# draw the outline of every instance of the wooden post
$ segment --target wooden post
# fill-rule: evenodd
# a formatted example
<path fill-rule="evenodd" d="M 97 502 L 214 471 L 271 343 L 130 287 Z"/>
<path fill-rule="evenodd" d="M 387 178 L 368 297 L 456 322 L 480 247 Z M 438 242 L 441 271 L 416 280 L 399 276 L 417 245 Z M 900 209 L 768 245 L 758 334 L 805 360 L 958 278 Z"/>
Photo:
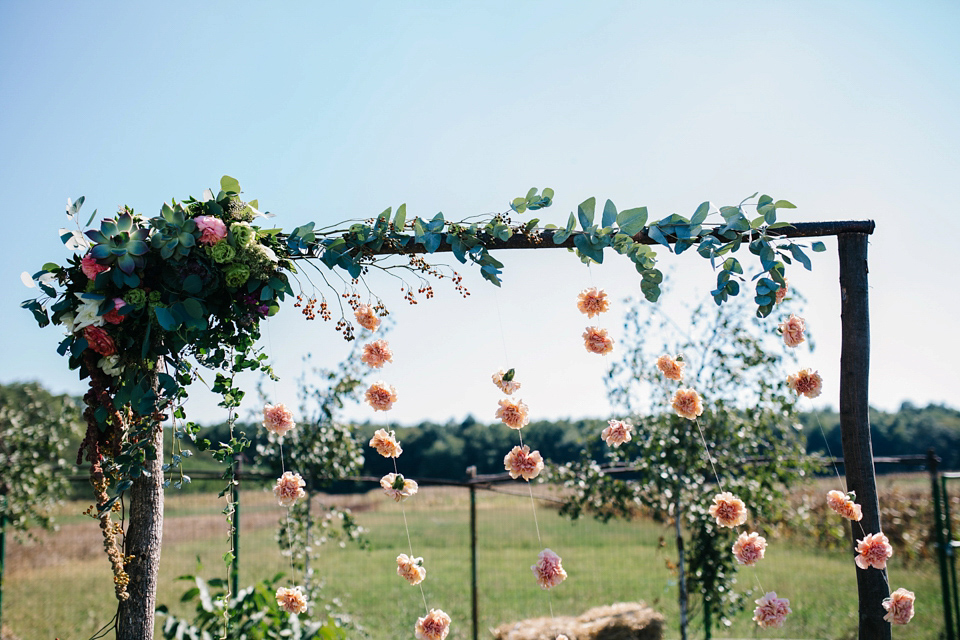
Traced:
<path fill-rule="evenodd" d="M 842 333 L 840 372 L 840 414 L 844 460 L 848 489 L 856 492 L 857 501 L 862 507 L 863 519 L 852 526 L 853 548 L 864 535 L 882 531 L 881 527 L 870 430 L 868 397 L 870 341 L 868 298 L 867 235 L 863 233 L 842 233 L 838 235 Z M 856 568 L 859 602 L 859 640 L 891 640 L 891 625 L 882 619 L 885 612 L 881 602 L 890 595 L 885 572 L 871 567 L 865 570 Z"/>
<path fill-rule="evenodd" d="M 477 472 L 477 466 L 471 466 L 466 469 L 469 484 L 470 506 L 470 531 L 471 553 L 471 597 L 472 619 L 472 640 L 478 640 L 479 634 L 478 589 L 477 574 L 477 528 L 476 505 L 476 489 L 473 482 L 476 478 Z"/>

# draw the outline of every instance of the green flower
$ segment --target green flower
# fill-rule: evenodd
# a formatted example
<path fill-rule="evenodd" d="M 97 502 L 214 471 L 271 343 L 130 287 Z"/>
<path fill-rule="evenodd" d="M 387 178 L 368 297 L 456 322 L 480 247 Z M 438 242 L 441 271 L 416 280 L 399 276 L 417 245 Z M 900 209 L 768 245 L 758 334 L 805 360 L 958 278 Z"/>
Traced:
<path fill-rule="evenodd" d="M 148 301 L 150 304 L 155 306 L 159 304 L 161 300 L 161 293 L 158 291 L 151 291 L 148 295 Z"/>
<path fill-rule="evenodd" d="M 238 260 L 249 267 L 250 274 L 258 279 L 265 280 L 272 276 L 276 272 L 275 258 L 271 258 L 272 251 L 268 251 L 268 249 L 259 243 L 253 243 L 252 245 L 241 250 L 238 255 Z"/>
<path fill-rule="evenodd" d="M 235 263 L 227 266 L 224 270 L 225 281 L 228 287 L 234 288 L 238 288 L 244 285 L 250 277 L 251 271 L 245 264 Z"/>
<path fill-rule="evenodd" d="M 255 218 L 256 214 L 252 208 L 248 206 L 248 204 L 238 199 L 231 199 L 224 208 L 229 218 L 236 221 L 249 222 Z"/>
<path fill-rule="evenodd" d="M 142 310 L 147 301 L 147 294 L 140 288 L 129 290 L 123 297 L 126 304 L 133 306 L 138 310 Z M 159 299 L 159 292 L 158 297 Z"/>
<path fill-rule="evenodd" d="M 216 263 L 221 264 L 231 262 L 236 256 L 236 251 L 227 241 L 223 240 L 216 244 L 207 248 L 207 252 L 213 259 Z"/>
<path fill-rule="evenodd" d="M 254 239 L 255 235 L 255 231 L 247 222 L 237 222 L 230 225 L 230 233 L 237 248 L 244 248 L 250 245 Z"/>

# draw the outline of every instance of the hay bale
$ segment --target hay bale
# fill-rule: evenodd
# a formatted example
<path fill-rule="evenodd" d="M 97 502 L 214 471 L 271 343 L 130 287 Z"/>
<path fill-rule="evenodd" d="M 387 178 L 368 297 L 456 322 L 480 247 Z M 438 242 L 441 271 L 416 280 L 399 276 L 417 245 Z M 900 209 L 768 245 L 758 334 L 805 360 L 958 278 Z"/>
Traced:
<path fill-rule="evenodd" d="M 663 635 L 664 617 L 641 602 L 636 603 L 620 603 L 592 608 L 578 617 L 562 616 L 551 618 L 539 618 L 504 624 L 494 630 L 494 639 L 499 640 L 555 640 L 558 634 L 565 634 L 571 640 L 661 640 Z"/>

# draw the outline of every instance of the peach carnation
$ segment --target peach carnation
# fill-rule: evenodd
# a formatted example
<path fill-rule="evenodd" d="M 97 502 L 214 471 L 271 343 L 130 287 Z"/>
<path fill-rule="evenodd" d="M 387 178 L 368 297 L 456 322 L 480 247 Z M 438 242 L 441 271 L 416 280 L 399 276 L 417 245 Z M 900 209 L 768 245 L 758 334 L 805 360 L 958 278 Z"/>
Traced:
<path fill-rule="evenodd" d="M 414 495 L 418 492 L 418 483 L 413 480 L 404 478 L 402 474 L 390 473 L 380 479 L 380 484 L 385 493 L 397 502 L 401 502 Z"/>
<path fill-rule="evenodd" d="M 538 562 L 531 567 L 541 588 L 546 590 L 558 585 L 567 578 L 567 574 L 562 566 L 560 557 L 549 549 L 545 549 L 538 555 Z"/>
<path fill-rule="evenodd" d="M 496 411 L 495 416 L 512 429 L 521 429 L 529 422 L 527 405 L 521 400 L 514 402 L 508 399 L 504 399 L 499 401 L 500 408 Z"/>
<path fill-rule="evenodd" d="M 81 260 L 81 270 L 90 280 L 94 280 L 98 274 L 109 270 L 110 267 L 99 264 L 93 256 L 88 253 Z"/>
<path fill-rule="evenodd" d="M 714 496 L 714 504 L 709 507 L 709 514 L 716 519 L 718 525 L 732 528 L 743 524 L 747 518 L 747 512 L 744 502 L 729 492 L 723 492 Z"/>
<path fill-rule="evenodd" d="M 661 355 L 656 362 L 656 366 L 665 377 L 670 380 L 679 381 L 683 381 L 683 367 L 686 365 L 684 361 L 675 359 L 667 355 Z"/>
<path fill-rule="evenodd" d="M 787 381 L 789 388 L 799 395 L 803 395 L 811 399 L 820 396 L 822 389 L 822 379 L 818 372 L 808 369 L 804 369 L 795 374 L 788 376 Z"/>
<path fill-rule="evenodd" d="M 393 353 L 386 341 L 381 339 L 365 345 L 362 347 L 361 361 L 365 364 L 372 368 L 381 368 L 385 364 L 393 361 Z"/>
<path fill-rule="evenodd" d="M 830 490 L 827 495 L 827 502 L 829 507 L 844 518 L 855 521 L 860 521 L 862 518 L 862 511 L 861 506 L 855 503 L 851 497 L 837 490 Z"/>
<path fill-rule="evenodd" d="M 788 293 L 789 289 L 786 279 L 784 279 L 785 284 L 778 289 L 775 293 L 775 303 L 778 305 L 782 303 Z"/>
<path fill-rule="evenodd" d="M 281 506 L 290 507 L 299 499 L 307 495 L 303 489 L 305 482 L 299 474 L 288 471 L 278 478 L 273 491 L 278 501 Z"/>
<path fill-rule="evenodd" d="M 612 352 L 614 342 L 608 335 L 607 330 L 596 327 L 587 327 L 582 336 L 584 339 L 585 348 L 589 352 L 601 355 L 605 355 Z"/>
<path fill-rule="evenodd" d="M 370 331 L 376 331 L 380 325 L 380 319 L 377 315 L 372 306 L 368 305 L 359 305 L 355 311 L 355 317 L 358 323 L 364 328 Z"/>
<path fill-rule="evenodd" d="M 528 481 L 537 477 L 544 467 L 542 456 L 538 451 L 531 452 L 529 446 L 523 445 L 522 447 L 516 446 L 505 456 L 504 461 L 505 468 L 513 479 L 520 477 Z"/>
<path fill-rule="evenodd" d="M 276 599 L 279 606 L 285 611 L 292 614 L 304 613 L 309 605 L 302 591 L 300 586 L 291 589 L 282 587 L 277 590 L 276 595 Z"/>
<path fill-rule="evenodd" d="M 703 408 L 700 396 L 693 388 L 688 389 L 680 388 L 675 393 L 672 400 L 672 406 L 678 416 L 691 420 L 694 420 L 703 413 Z"/>
<path fill-rule="evenodd" d="M 370 446 L 376 449 L 378 453 L 384 457 L 391 458 L 396 458 L 400 456 L 402 452 L 402 448 L 395 438 L 395 432 L 392 430 L 388 432 L 384 429 L 378 429 L 369 442 Z"/>
<path fill-rule="evenodd" d="M 732 549 L 737 561 L 740 565 L 753 566 L 758 560 L 763 559 L 767 543 L 764 537 L 755 532 L 747 534 L 741 532 Z"/>
<path fill-rule="evenodd" d="M 804 341 L 805 322 L 802 318 L 791 314 L 789 318 L 784 322 L 779 324 L 778 328 L 781 333 L 787 347 L 796 347 Z"/>
<path fill-rule="evenodd" d="M 83 331 L 83 336 L 91 349 L 102 356 L 107 357 L 115 355 L 117 352 L 116 346 L 113 340 L 105 330 L 96 326 L 87 326 Z"/>
<path fill-rule="evenodd" d="M 607 294 L 602 290 L 594 288 L 585 289 L 579 293 L 577 305 L 579 310 L 590 318 L 605 312 L 609 309 L 609 302 Z"/>
<path fill-rule="evenodd" d="M 275 405 L 267 404 L 263 410 L 263 418 L 262 425 L 266 430 L 279 436 L 282 436 L 296 426 L 292 412 L 282 403 Z"/>
<path fill-rule="evenodd" d="M 201 234 L 199 241 L 201 244 L 211 246 L 216 244 L 225 238 L 227 234 L 227 228 L 224 222 L 218 218 L 211 216 L 199 216 L 194 219 Z"/>
<path fill-rule="evenodd" d="M 415 628 L 415 635 L 417 640 L 444 640 L 449 632 L 449 626 L 451 622 L 451 618 L 441 610 L 437 609 L 431 609 L 427 615 L 418 619 Z"/>
<path fill-rule="evenodd" d="M 366 392 L 365 397 L 369 405 L 376 411 L 386 411 L 392 408 L 393 403 L 397 401 L 398 397 L 395 388 L 382 381 L 378 381 L 371 385 Z"/>
<path fill-rule="evenodd" d="M 410 585 L 414 586 L 420 583 L 425 579 L 426 573 L 425 567 L 423 567 L 423 557 L 414 558 L 401 553 L 397 558 L 397 574 L 405 579 Z"/>
<path fill-rule="evenodd" d="M 858 555 L 855 560 L 857 566 L 861 569 L 865 570 L 871 567 L 882 570 L 886 568 L 886 562 L 893 554 L 893 550 L 886 536 L 881 532 L 874 534 L 868 534 L 862 539 L 857 541 L 857 551 Z"/>
<path fill-rule="evenodd" d="M 631 440 L 633 428 L 629 421 L 622 421 L 613 419 L 608 421 L 609 426 L 602 431 L 601 436 L 608 446 L 618 447 L 622 444 Z"/>
<path fill-rule="evenodd" d="M 784 598 L 778 598 L 776 592 L 768 592 L 762 597 L 754 602 L 758 605 L 755 610 L 753 619 L 761 628 L 780 628 L 784 622 L 788 614 L 792 612 L 789 606 L 789 600 Z"/>
<path fill-rule="evenodd" d="M 911 620 L 914 615 L 914 609 L 915 593 L 899 587 L 891 596 L 883 600 L 882 604 L 887 613 L 884 617 L 885 621 L 901 625 L 907 624 Z"/>
<path fill-rule="evenodd" d="M 504 393 L 509 395 L 516 391 L 521 387 L 521 383 L 517 382 L 514 378 L 515 374 L 515 369 L 512 368 L 505 372 L 501 369 L 496 373 L 492 375 L 492 382 Z"/>

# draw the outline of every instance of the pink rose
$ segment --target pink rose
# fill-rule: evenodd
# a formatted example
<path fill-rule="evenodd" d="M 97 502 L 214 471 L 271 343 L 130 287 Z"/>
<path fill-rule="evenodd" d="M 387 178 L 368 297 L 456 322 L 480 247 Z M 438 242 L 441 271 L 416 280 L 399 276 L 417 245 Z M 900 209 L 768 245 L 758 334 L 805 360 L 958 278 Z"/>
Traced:
<path fill-rule="evenodd" d="M 95 279 L 98 274 L 109 270 L 109 267 L 100 265 L 93 256 L 88 253 L 88 254 L 83 257 L 81 261 L 81 271 L 91 280 Z"/>
<path fill-rule="evenodd" d="M 212 245 L 216 244 L 225 238 L 227 234 L 227 228 L 224 222 L 218 218 L 211 216 L 199 216 L 194 219 L 201 234 L 199 241 L 203 245 Z"/>
<path fill-rule="evenodd" d="M 121 323 L 125 317 L 119 314 L 119 310 L 126 305 L 125 301 L 121 298 L 114 298 L 114 309 L 106 313 L 103 317 L 106 322 L 116 325 Z"/>
<path fill-rule="evenodd" d="M 99 327 L 93 326 L 88 326 L 83 331 L 83 335 L 91 349 L 98 353 L 102 356 L 106 357 L 115 355 L 117 351 L 115 343 L 106 331 Z"/>

